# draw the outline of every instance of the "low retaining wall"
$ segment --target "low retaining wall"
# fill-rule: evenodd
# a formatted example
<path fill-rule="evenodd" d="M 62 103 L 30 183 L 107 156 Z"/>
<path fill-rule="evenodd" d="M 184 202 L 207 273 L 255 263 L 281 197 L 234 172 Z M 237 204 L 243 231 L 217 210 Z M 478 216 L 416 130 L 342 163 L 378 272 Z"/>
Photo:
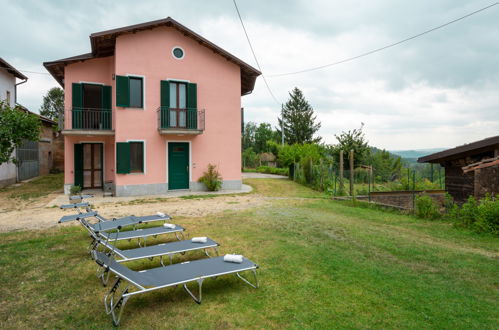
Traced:
<path fill-rule="evenodd" d="M 413 199 L 415 200 L 416 196 L 423 195 L 427 195 L 431 197 L 441 208 L 444 204 L 445 196 L 445 190 L 427 190 L 425 191 L 401 191 L 379 192 L 370 192 L 370 198 L 371 202 L 382 205 L 393 206 L 397 208 L 407 209 L 408 210 L 413 209 Z"/>

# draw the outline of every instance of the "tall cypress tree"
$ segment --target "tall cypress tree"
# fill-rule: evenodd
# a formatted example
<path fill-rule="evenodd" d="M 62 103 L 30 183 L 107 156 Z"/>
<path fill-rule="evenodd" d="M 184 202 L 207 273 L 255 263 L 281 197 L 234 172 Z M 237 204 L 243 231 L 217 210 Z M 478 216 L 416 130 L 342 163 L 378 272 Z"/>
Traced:
<path fill-rule="evenodd" d="M 290 98 L 282 108 L 282 119 L 278 118 L 279 124 L 279 129 L 283 128 L 286 143 L 291 145 L 297 143 L 301 144 L 306 143 L 319 143 L 322 137 L 314 137 L 314 134 L 321 128 L 321 123 L 316 121 L 313 108 L 304 97 L 303 92 L 296 87 L 289 93 Z"/>

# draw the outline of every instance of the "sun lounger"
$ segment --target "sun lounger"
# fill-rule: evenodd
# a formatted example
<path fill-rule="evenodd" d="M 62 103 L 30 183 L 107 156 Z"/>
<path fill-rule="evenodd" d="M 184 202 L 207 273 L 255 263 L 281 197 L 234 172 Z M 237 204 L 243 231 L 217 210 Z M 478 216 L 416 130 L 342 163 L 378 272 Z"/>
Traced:
<path fill-rule="evenodd" d="M 85 213 L 81 213 L 63 216 L 59 221 L 59 223 L 84 219 L 94 217 L 100 221 L 92 226 L 96 227 L 95 230 L 102 231 L 116 230 L 119 227 L 135 226 L 139 224 L 146 223 L 150 223 L 150 222 L 171 220 L 171 217 L 167 215 L 165 217 L 161 217 L 156 215 L 138 216 L 128 216 L 121 218 L 109 220 L 106 219 L 100 215 L 95 211 L 89 211 Z"/>
<path fill-rule="evenodd" d="M 257 265 L 248 259 L 244 258 L 242 263 L 236 263 L 224 262 L 223 257 L 217 257 L 175 264 L 163 267 L 155 268 L 139 271 L 134 271 L 116 261 L 110 256 L 102 252 L 93 250 L 92 252 L 95 262 L 117 276 L 116 281 L 104 299 L 106 313 L 112 315 L 114 325 L 118 326 L 127 300 L 132 296 L 172 286 L 182 285 L 188 294 L 193 298 L 196 303 L 200 304 L 202 299 L 202 284 L 205 279 L 231 274 L 235 274 L 239 278 L 254 288 L 258 288 L 258 282 L 256 273 Z M 239 274 L 245 271 L 252 271 L 255 278 L 255 285 Z M 198 293 L 197 297 L 188 289 L 187 284 L 191 282 L 198 282 Z M 126 284 L 122 287 L 122 281 Z"/>
<path fill-rule="evenodd" d="M 60 208 L 63 209 L 67 209 L 74 208 L 80 210 L 78 209 L 83 208 L 90 207 L 90 204 L 87 202 L 82 202 L 80 203 L 69 204 L 61 205 Z"/>
<path fill-rule="evenodd" d="M 93 237 L 96 243 L 92 249 L 93 250 L 98 250 L 98 245 L 103 246 L 106 252 L 121 259 L 115 260 L 118 262 L 125 262 L 149 258 L 151 261 L 155 257 L 159 257 L 160 263 L 162 266 L 166 266 L 163 260 L 164 255 L 168 257 L 171 265 L 172 263 L 172 256 L 179 253 L 183 254 L 190 251 L 203 250 L 206 256 L 213 257 L 208 253 L 208 249 L 213 249 L 217 256 L 218 254 L 218 243 L 209 238 L 208 237 L 206 243 L 196 243 L 191 240 L 185 240 L 166 243 L 144 247 L 125 250 L 120 249 L 106 241 L 102 240 L 93 233 Z M 110 273 L 106 269 L 102 269 L 97 273 L 97 277 L 100 278 L 104 286 L 107 285 Z"/>

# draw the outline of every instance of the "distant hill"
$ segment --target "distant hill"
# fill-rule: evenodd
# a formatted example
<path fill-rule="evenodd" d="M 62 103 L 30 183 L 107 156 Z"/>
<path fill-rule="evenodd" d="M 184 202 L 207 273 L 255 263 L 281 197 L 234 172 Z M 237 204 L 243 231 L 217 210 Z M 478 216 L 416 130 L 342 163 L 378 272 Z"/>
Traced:
<path fill-rule="evenodd" d="M 426 149 L 406 150 L 391 150 L 390 153 L 392 153 L 401 157 L 405 159 L 415 160 L 420 157 L 421 157 L 447 149 L 448 148 L 433 148 L 431 149 Z"/>

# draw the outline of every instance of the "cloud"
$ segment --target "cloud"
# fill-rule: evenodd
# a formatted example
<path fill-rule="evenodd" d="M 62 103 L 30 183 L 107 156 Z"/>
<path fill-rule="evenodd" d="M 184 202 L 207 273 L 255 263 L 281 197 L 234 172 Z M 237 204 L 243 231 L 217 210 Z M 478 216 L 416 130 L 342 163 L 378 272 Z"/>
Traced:
<path fill-rule="evenodd" d="M 367 137 L 373 145 L 391 149 L 408 149 L 453 146 L 497 134 L 499 130 L 499 42 L 498 6 L 425 36 L 376 54 L 324 70 L 284 77 L 269 77 L 268 81 L 279 102 L 285 102 L 291 89 L 298 86 L 313 106 L 322 125 L 320 133 L 328 143 L 335 142 L 334 134 L 357 127 L 364 121 Z M 259 0 L 250 2 L 239 0 L 238 5 L 263 71 L 268 74 L 295 71 L 344 59 L 394 42 L 454 19 L 489 4 L 486 0 L 462 3 L 450 0 L 403 2 L 390 0 L 360 1 L 293 0 L 284 2 Z M 95 1 L 1 1 L 0 30 L 11 32 L 0 34 L 0 44 L 4 46 L 0 55 L 19 69 L 44 72 L 42 62 L 84 53 L 90 50 L 88 35 L 95 32 L 170 16 L 252 65 L 256 66 L 231 1 Z M 276 124 L 281 107 L 270 96 L 260 77 L 252 94 L 242 98 L 246 120 Z M 44 93 L 57 84 L 50 76 L 27 73 L 29 82 L 19 87 L 19 101 L 34 110 L 39 108 Z"/>

